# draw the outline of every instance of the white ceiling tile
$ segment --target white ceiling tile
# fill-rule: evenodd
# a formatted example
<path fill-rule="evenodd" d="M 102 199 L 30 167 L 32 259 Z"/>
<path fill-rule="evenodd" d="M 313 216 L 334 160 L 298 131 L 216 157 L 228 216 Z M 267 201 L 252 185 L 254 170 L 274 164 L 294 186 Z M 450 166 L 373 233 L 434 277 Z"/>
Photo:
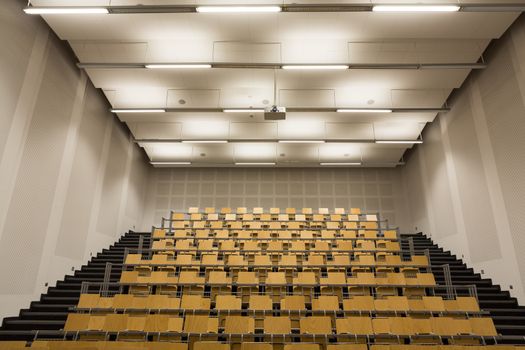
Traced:
<path fill-rule="evenodd" d="M 277 122 L 232 122 L 230 125 L 230 139 L 277 139 Z"/>
<path fill-rule="evenodd" d="M 215 108 L 219 107 L 220 101 L 220 90 L 216 89 L 188 90 L 182 89 L 169 89 L 167 92 L 167 108 Z"/>
<path fill-rule="evenodd" d="M 424 90 L 408 89 L 391 90 L 392 102 L 392 107 L 397 108 L 432 108 L 441 107 L 445 102 L 450 91 L 443 89 L 426 89 Z"/>
<path fill-rule="evenodd" d="M 232 144 L 193 144 L 192 163 L 195 164 L 218 163 L 226 163 L 233 164 L 233 149 L 234 148 Z"/>
<path fill-rule="evenodd" d="M 182 130 L 182 138 L 185 139 L 203 140 L 210 139 L 227 140 L 229 136 L 229 123 L 224 121 L 213 121 L 209 120 L 207 121 L 188 121 L 183 123 Z"/>
<path fill-rule="evenodd" d="M 145 123 L 141 122 L 139 123 L 128 123 L 130 130 L 133 134 L 136 139 L 180 139 L 181 137 L 182 123 Z"/>
<path fill-rule="evenodd" d="M 370 123 L 334 123 L 330 122 L 326 124 L 326 132 L 327 138 L 331 139 L 350 140 L 372 140 L 374 134 L 373 129 L 373 125 Z"/>
<path fill-rule="evenodd" d="M 278 139 L 325 139 L 325 124 L 321 121 L 278 121 Z"/>
<path fill-rule="evenodd" d="M 375 134 L 375 138 L 379 140 L 414 140 L 418 138 L 422 131 L 425 125 L 424 123 L 404 122 L 386 122 L 382 123 L 375 123 L 374 126 Z"/>
<path fill-rule="evenodd" d="M 314 89 L 306 90 L 291 90 L 281 89 L 279 92 L 279 105 L 287 107 L 335 107 L 335 91 L 332 89 L 328 89 L 318 90 Z"/>
<path fill-rule="evenodd" d="M 277 157 L 279 164 L 286 164 L 291 165 L 299 163 L 318 163 L 319 149 L 319 144 L 282 144 L 282 143 L 277 145 Z"/>
<path fill-rule="evenodd" d="M 275 143 L 237 143 L 233 145 L 234 149 L 234 162 L 276 162 L 276 153 L 277 151 Z"/>
<path fill-rule="evenodd" d="M 355 143 L 328 143 L 319 145 L 319 162 L 360 162 L 362 153 L 361 148 L 361 144 Z"/>
<path fill-rule="evenodd" d="M 261 63 L 279 63 L 281 60 L 281 43 L 255 43 L 233 42 L 213 42 L 213 62 L 226 62 Z"/>
<path fill-rule="evenodd" d="M 178 143 L 151 143 L 143 145 L 146 152 L 152 161 L 185 161 L 183 162 L 191 161 L 192 155 L 192 146 L 190 145 Z"/>

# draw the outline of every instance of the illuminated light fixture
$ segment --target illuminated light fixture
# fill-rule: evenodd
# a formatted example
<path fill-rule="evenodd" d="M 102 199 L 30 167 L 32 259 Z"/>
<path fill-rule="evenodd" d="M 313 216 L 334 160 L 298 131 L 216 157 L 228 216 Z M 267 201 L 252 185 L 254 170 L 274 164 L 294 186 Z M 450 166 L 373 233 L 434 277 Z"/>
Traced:
<path fill-rule="evenodd" d="M 363 164 L 360 162 L 323 162 L 319 164 L 322 166 L 359 166 Z"/>
<path fill-rule="evenodd" d="M 394 112 L 390 109 L 337 109 L 337 112 L 342 113 L 391 113 Z"/>
<path fill-rule="evenodd" d="M 421 140 L 376 140 L 375 143 L 378 144 L 421 144 L 424 142 Z"/>
<path fill-rule="evenodd" d="M 167 111 L 164 109 L 111 109 L 111 112 L 116 113 L 163 113 Z"/>
<path fill-rule="evenodd" d="M 212 68 L 211 64 L 147 64 L 146 63 L 145 68 L 152 69 L 207 69 Z"/>
<path fill-rule="evenodd" d="M 456 12 L 460 10 L 461 6 L 451 5 L 377 5 L 373 7 L 373 12 Z"/>
<path fill-rule="evenodd" d="M 189 162 L 161 162 L 153 161 L 149 163 L 152 165 L 190 165 L 193 163 Z"/>
<path fill-rule="evenodd" d="M 281 12 L 281 6 L 198 6 L 196 9 L 197 12 L 202 13 L 276 13 Z"/>
<path fill-rule="evenodd" d="M 28 7 L 23 10 L 26 14 L 38 15 L 53 14 L 108 14 L 109 12 L 107 8 L 99 7 Z"/>
<path fill-rule="evenodd" d="M 182 143 L 228 143 L 228 141 L 226 140 L 183 140 Z"/>
<path fill-rule="evenodd" d="M 235 162 L 235 165 L 256 165 L 267 166 L 276 165 L 276 163 L 274 162 Z"/>
<path fill-rule="evenodd" d="M 317 144 L 324 143 L 327 141 L 323 140 L 279 140 L 278 143 L 306 143 Z"/>
<path fill-rule="evenodd" d="M 224 109 L 223 112 L 226 113 L 262 113 L 266 110 L 262 109 Z"/>
<path fill-rule="evenodd" d="M 349 65 L 284 65 L 283 64 L 282 69 L 287 70 L 342 70 L 349 69 Z"/>

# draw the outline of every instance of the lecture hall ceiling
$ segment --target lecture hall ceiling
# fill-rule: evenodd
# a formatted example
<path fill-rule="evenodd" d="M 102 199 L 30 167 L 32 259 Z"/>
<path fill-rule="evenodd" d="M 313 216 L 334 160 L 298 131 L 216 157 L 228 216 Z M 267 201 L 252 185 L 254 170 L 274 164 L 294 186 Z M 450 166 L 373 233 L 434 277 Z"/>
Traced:
<path fill-rule="evenodd" d="M 419 141 L 422 129 L 447 107 L 446 100 L 452 91 L 460 87 L 472 69 L 484 69 L 482 54 L 491 40 L 499 38 L 518 16 L 525 1 L 505 1 L 506 5 L 500 8 L 501 1 L 418 1 L 423 4 L 458 5 L 462 8 L 456 12 L 372 12 L 374 4 L 388 5 L 400 1 L 331 1 L 332 7 L 315 8 L 324 1 L 254 1 L 86 0 L 75 0 L 74 6 L 107 8 L 110 14 L 50 14 L 42 16 L 61 39 L 67 40 L 94 85 L 103 91 L 120 119 L 128 125 L 136 140 L 156 166 L 244 166 L 251 163 L 267 166 L 354 166 L 395 166 L 402 163 L 402 156 L 411 143 L 379 143 L 375 141 Z M 208 5 L 279 5 L 282 12 L 268 13 L 210 13 L 194 12 L 197 7 Z M 267 121 L 259 110 L 274 105 L 287 107 L 287 118 L 283 121 Z M 70 0 L 31 0 L 32 6 L 71 6 Z M 323 70 L 319 65 L 346 69 Z M 314 69 L 296 69 L 301 66 L 318 66 Z"/>

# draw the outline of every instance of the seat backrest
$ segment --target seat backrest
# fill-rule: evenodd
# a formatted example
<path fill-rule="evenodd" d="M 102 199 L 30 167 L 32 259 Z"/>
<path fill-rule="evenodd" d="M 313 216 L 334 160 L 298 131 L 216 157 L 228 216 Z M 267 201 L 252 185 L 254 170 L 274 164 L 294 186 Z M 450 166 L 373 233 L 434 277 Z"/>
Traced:
<path fill-rule="evenodd" d="M 216 307 L 215 305 L 216 310 L 241 310 L 242 306 L 242 302 L 241 299 L 236 297 L 237 296 L 229 295 L 218 295 L 216 298 Z"/>
<path fill-rule="evenodd" d="M 156 309 L 169 308 L 166 306 L 170 304 L 168 295 L 150 295 L 147 297 L 146 304 L 148 309 Z M 180 304 L 180 299 L 179 302 Z"/>
<path fill-rule="evenodd" d="M 99 300 L 99 294 L 81 294 L 79 300 L 77 307 L 80 308 L 84 308 L 88 309 L 92 308 L 96 308 Z"/>
<path fill-rule="evenodd" d="M 338 296 L 324 296 L 322 295 L 317 298 L 312 300 L 312 310 L 317 311 L 338 311 L 340 310 L 339 305 L 339 301 Z"/>
<path fill-rule="evenodd" d="M 181 302 L 181 308 L 183 309 L 198 310 L 208 310 L 210 307 L 210 300 L 209 298 L 205 298 L 199 295 L 184 294 L 182 297 Z"/>
<path fill-rule="evenodd" d="M 371 296 L 353 296 L 352 298 L 343 300 L 343 310 L 348 311 L 374 311 L 375 309 L 374 298 Z"/>
<path fill-rule="evenodd" d="M 300 333 L 305 334 L 332 334 L 332 328 L 331 317 L 325 316 L 313 316 L 300 319 Z"/>
<path fill-rule="evenodd" d="M 126 329 L 128 331 L 143 331 L 145 326 L 146 318 L 146 317 L 141 315 L 139 316 L 135 316 L 131 315 L 127 318 L 127 322 Z"/>
<path fill-rule="evenodd" d="M 105 318 L 105 323 L 104 321 L 103 329 L 104 331 L 113 332 L 117 332 L 121 331 L 126 330 L 127 326 L 128 318 L 128 314 L 108 314 Z"/>
<path fill-rule="evenodd" d="M 193 350 L 230 350 L 230 344 L 226 343 L 217 342 L 209 341 L 198 341 L 200 342 L 195 342 L 193 345 Z"/>
<path fill-rule="evenodd" d="M 170 317 L 168 321 L 168 332 L 182 332 L 183 330 L 183 326 L 184 318 L 180 317 Z"/>
<path fill-rule="evenodd" d="M 373 333 L 376 334 L 389 334 L 391 333 L 390 328 L 390 319 L 387 317 L 377 317 L 372 319 L 372 323 Z"/>
<path fill-rule="evenodd" d="M 488 317 L 471 317 L 469 320 L 472 331 L 475 335 L 484 336 L 497 336 L 497 331 L 494 325 L 492 318 Z"/>
<path fill-rule="evenodd" d="M 290 296 L 285 296 L 281 301 L 281 310 L 292 311 L 302 310 L 306 310 L 305 301 L 305 297 L 302 295 L 288 295 Z"/>
<path fill-rule="evenodd" d="M 336 328 L 337 334 L 345 334 L 368 335 L 373 334 L 372 322 L 370 317 L 352 316 L 353 317 L 337 318 L 336 321 Z"/>
<path fill-rule="evenodd" d="M 291 334 L 291 321 L 289 317 L 285 316 L 265 316 L 263 326 L 265 334 Z"/>
<path fill-rule="evenodd" d="M 146 332 L 166 332 L 168 329 L 169 319 L 169 315 L 161 314 L 150 314 L 146 316 L 146 320 L 144 328 L 145 333 Z"/>
<path fill-rule="evenodd" d="M 312 285 L 317 283 L 316 278 L 316 276 L 314 272 L 298 272 L 298 276 L 293 278 L 293 283 L 296 284 L 301 284 Z"/>
<path fill-rule="evenodd" d="M 114 294 L 112 305 L 114 309 L 128 309 L 133 307 L 134 296 L 129 294 L 116 294 L 115 296 Z"/>
<path fill-rule="evenodd" d="M 268 272 L 268 274 L 265 282 L 267 286 L 268 285 L 285 285 L 286 283 L 286 276 L 284 272 Z"/>
<path fill-rule="evenodd" d="M 250 285 L 253 284 L 257 284 L 259 283 L 259 279 L 257 277 L 255 272 L 251 271 L 238 271 L 237 284 L 240 284 L 238 285 L 246 284 Z"/>
<path fill-rule="evenodd" d="M 328 344 L 327 346 L 327 350 L 368 350 L 368 348 L 366 344 Z"/>
<path fill-rule="evenodd" d="M 456 299 L 458 310 L 459 311 L 475 312 L 479 312 L 480 310 L 479 305 L 475 297 L 457 297 Z"/>
<path fill-rule="evenodd" d="M 291 343 L 289 344 L 285 344 L 283 350 L 320 350 L 320 346 L 319 344 L 305 343 Z"/>
<path fill-rule="evenodd" d="M 223 271 L 210 271 L 209 273 L 208 280 L 208 284 L 231 284 L 232 282 L 232 278 L 228 276 L 227 277 L 227 272 Z"/>
<path fill-rule="evenodd" d="M 88 327 L 90 316 L 89 314 L 81 314 L 71 313 L 67 315 L 67 319 L 64 327 L 64 331 L 77 331 L 84 330 L 88 329 Z"/>
<path fill-rule="evenodd" d="M 211 318 L 207 315 L 186 315 L 184 321 L 184 325 L 183 329 L 185 333 L 218 333 L 218 318 Z"/>
<path fill-rule="evenodd" d="M 257 254 L 254 258 L 254 265 L 257 266 L 272 266 L 272 263 L 269 255 L 265 255 Z"/>
<path fill-rule="evenodd" d="M 253 334 L 255 331 L 255 322 L 254 318 L 245 316 L 226 316 L 225 318 L 224 333 L 229 334 Z"/>
<path fill-rule="evenodd" d="M 265 311 L 272 310 L 273 308 L 272 299 L 267 295 L 250 295 L 249 304 L 249 308 L 250 310 L 261 311 Z"/>
<path fill-rule="evenodd" d="M 241 350 L 273 350 L 273 345 L 268 343 L 264 343 L 258 342 L 259 343 L 251 342 L 245 342 L 241 343 Z"/>

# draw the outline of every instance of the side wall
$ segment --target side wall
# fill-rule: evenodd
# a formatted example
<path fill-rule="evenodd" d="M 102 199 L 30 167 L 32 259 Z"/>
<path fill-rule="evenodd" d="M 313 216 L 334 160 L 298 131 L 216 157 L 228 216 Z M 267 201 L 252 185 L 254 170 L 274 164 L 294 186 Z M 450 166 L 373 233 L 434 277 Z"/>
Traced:
<path fill-rule="evenodd" d="M 380 211 L 392 226 L 406 226 L 407 212 L 399 169 L 324 169 L 310 168 L 282 169 L 229 168 L 207 169 L 152 169 L 145 221 L 159 225 L 162 217 L 167 217 L 169 210 L 187 210 L 190 206 L 205 207 L 262 207 L 266 208 L 275 207 L 283 208 L 290 207 L 300 208 L 307 207 L 315 208 L 324 207 L 330 208 L 339 207 L 347 208 L 358 207 L 371 212 Z"/>
<path fill-rule="evenodd" d="M 487 69 L 473 74 L 451 100 L 452 111 L 441 115 L 425 129 L 424 136 L 425 144 L 417 147 L 407 159 L 407 166 L 402 169 L 412 224 L 411 231 L 421 231 L 431 234 L 434 240 L 467 261 L 478 272 L 500 284 L 525 303 L 524 284 L 525 278 L 525 167 L 525 17 L 522 16 L 500 40 L 493 45 L 485 56 L 489 64 Z"/>
<path fill-rule="evenodd" d="M 116 240 L 124 231 L 141 225 L 149 167 L 141 150 L 131 142 L 128 131 L 108 110 L 108 105 L 102 94 L 93 87 L 83 72 L 76 68 L 75 61 L 66 44 L 57 39 L 40 18 L 23 15 L 23 1 L 6 0 L 0 8 L 0 156 L 0 282 L 0 318 L 17 315 L 20 309 L 28 306 L 30 301 L 39 299 L 39 294 L 45 291 L 47 283 L 52 284 L 83 264 L 93 255 Z"/>

